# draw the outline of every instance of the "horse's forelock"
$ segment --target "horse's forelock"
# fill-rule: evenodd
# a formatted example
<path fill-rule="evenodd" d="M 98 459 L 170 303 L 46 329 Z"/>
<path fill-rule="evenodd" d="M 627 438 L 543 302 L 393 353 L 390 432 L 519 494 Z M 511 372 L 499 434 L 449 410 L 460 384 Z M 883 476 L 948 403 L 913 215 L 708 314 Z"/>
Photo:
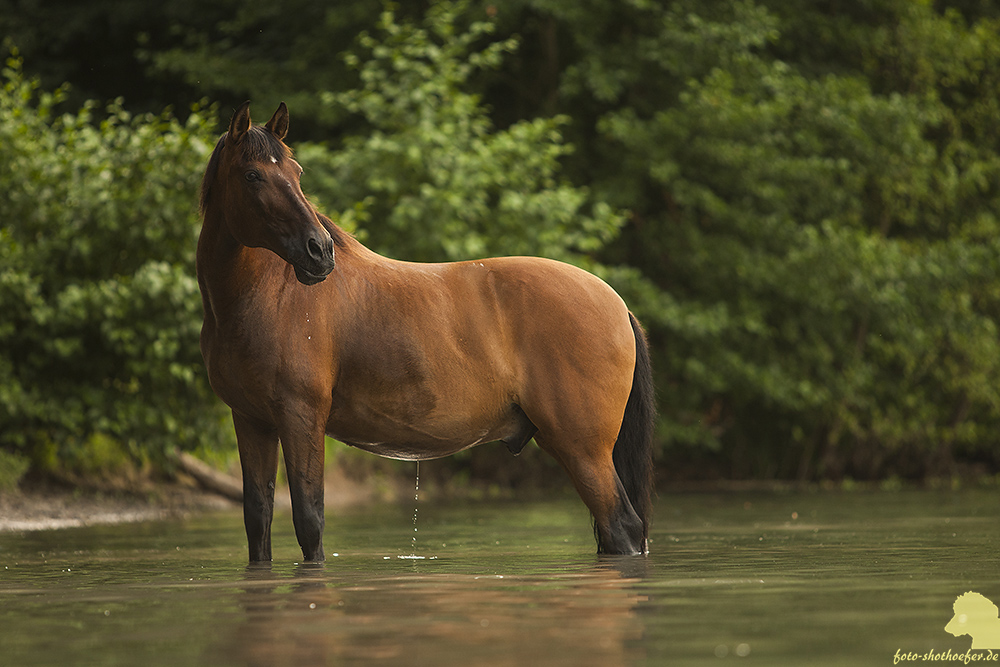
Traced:
<path fill-rule="evenodd" d="M 285 159 L 291 157 L 291 151 L 283 142 L 266 129 L 258 126 L 253 126 L 240 140 L 244 159 L 250 161 L 259 161 L 274 158 L 279 164 Z"/>

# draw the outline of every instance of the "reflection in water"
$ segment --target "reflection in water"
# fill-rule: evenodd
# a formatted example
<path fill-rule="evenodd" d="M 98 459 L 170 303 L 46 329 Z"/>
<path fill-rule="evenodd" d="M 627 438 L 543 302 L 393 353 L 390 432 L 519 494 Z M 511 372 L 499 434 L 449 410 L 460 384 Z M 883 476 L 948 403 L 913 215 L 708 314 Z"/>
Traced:
<path fill-rule="evenodd" d="M 660 498 L 649 558 L 596 558 L 590 537 L 581 532 L 578 500 L 522 503 L 449 504 L 421 514 L 421 561 L 395 558 L 411 551 L 412 507 L 370 508 L 328 517 L 328 534 L 340 553 L 322 566 L 292 566 L 299 553 L 289 521 L 276 522 L 274 567 L 246 569 L 244 533 L 237 514 L 195 517 L 191 521 L 0 535 L 0 665 L 41 666 L 68 664 L 170 666 L 398 664 L 403 665 L 639 665 L 727 663 L 777 666 L 891 664 L 896 655 L 963 654 L 981 641 L 977 614 L 965 606 L 970 599 L 1000 601 L 1000 508 L 996 489 L 963 493 L 819 494 L 683 494 Z"/>
<path fill-rule="evenodd" d="M 239 601 L 246 617 L 241 627 L 215 647 L 213 659 L 223 657 L 253 666 L 296 664 L 323 665 L 347 661 L 389 660 L 420 664 L 452 663 L 459 654 L 471 664 L 536 664 L 542 656 L 546 664 L 624 664 L 638 657 L 636 647 L 644 629 L 634 610 L 643 597 L 632 590 L 647 559 L 604 559 L 594 567 L 557 568 L 535 575 L 421 573 L 419 568 L 382 577 L 344 577 L 333 563 L 323 567 L 299 567 L 289 579 L 261 569 L 248 569 Z"/>

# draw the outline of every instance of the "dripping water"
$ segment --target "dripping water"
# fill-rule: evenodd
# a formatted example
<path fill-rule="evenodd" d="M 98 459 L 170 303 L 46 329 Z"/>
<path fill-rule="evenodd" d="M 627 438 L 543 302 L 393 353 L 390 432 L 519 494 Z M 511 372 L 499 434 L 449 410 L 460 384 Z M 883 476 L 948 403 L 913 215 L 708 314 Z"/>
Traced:
<path fill-rule="evenodd" d="M 414 503 L 413 526 L 413 533 L 411 547 L 411 555 L 415 553 L 417 534 L 418 503 L 419 501 L 419 461 L 416 461 L 416 468 L 415 484 Z"/>
<path fill-rule="evenodd" d="M 416 463 L 415 489 L 414 498 L 413 529 L 413 534 L 411 538 L 411 554 L 408 556 L 402 555 L 398 558 L 405 559 L 425 559 L 425 557 L 416 555 L 417 525 L 419 494 L 419 459 Z"/>

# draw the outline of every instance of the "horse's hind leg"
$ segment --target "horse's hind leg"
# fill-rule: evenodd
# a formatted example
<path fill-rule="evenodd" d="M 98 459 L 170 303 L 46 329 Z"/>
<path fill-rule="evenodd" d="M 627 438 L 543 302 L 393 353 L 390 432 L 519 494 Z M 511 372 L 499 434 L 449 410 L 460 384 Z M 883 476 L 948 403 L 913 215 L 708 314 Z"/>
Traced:
<path fill-rule="evenodd" d="M 554 456 L 568 473 L 578 493 L 592 514 L 599 553 L 637 555 L 647 551 L 643 522 L 635 512 L 615 469 L 612 457 L 612 445 L 588 447 L 582 442 L 574 443 L 549 441 L 549 439 L 536 437 L 539 446 Z"/>
<path fill-rule="evenodd" d="M 636 555 L 648 553 L 648 549 L 643 522 L 637 514 L 616 472 L 612 469 L 616 486 L 616 500 L 601 522 L 595 514 L 595 532 L 597 539 L 599 553 Z"/>
<path fill-rule="evenodd" d="M 274 486 L 278 462 L 278 436 L 274 429 L 244 417 L 233 411 L 233 420 L 237 438 L 243 477 L 243 496 L 244 516 L 250 563 L 271 561 L 271 525 L 273 516 Z"/>

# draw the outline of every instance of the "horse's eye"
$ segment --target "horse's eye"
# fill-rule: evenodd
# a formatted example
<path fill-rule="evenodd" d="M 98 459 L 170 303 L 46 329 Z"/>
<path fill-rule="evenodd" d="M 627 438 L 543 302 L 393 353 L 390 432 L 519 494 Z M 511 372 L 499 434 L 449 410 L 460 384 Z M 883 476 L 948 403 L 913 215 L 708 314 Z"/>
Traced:
<path fill-rule="evenodd" d="M 245 173 L 245 179 L 249 182 L 255 182 L 261 180 L 261 176 L 258 172 L 254 170 L 250 170 Z"/>

